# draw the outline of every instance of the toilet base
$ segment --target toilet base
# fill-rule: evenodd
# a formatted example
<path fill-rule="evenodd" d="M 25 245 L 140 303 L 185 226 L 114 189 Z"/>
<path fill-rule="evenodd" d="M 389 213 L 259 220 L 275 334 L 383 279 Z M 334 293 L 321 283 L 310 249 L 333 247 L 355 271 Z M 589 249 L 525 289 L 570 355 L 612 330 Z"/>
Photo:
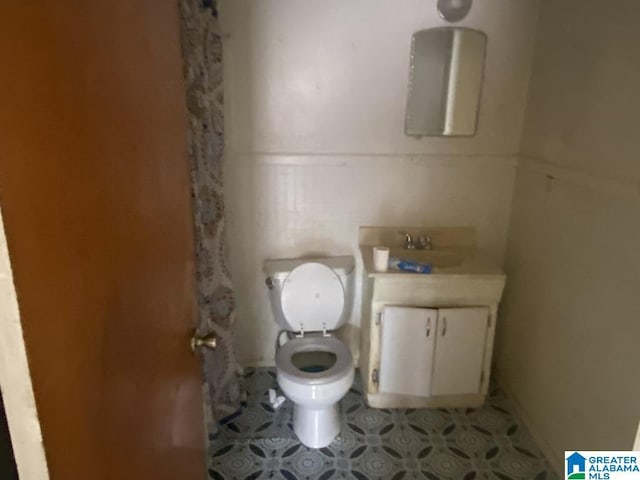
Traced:
<path fill-rule="evenodd" d="M 313 448 L 322 448 L 327 446 L 333 441 L 340 431 L 340 417 L 339 404 L 337 403 L 330 406 L 321 408 L 308 408 L 294 403 L 293 422 L 294 430 L 300 441 L 306 446 Z"/>

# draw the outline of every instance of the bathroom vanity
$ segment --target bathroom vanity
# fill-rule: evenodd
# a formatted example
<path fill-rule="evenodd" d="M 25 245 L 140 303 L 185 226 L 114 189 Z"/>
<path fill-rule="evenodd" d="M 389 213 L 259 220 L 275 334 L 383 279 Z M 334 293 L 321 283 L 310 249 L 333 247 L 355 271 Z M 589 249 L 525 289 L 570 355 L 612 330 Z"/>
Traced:
<path fill-rule="evenodd" d="M 487 394 L 498 305 L 507 278 L 496 262 L 476 250 L 474 228 L 412 228 L 360 227 L 360 250 L 363 262 L 363 294 L 360 367 L 366 401 L 370 406 L 379 408 L 474 407 L 482 405 Z M 419 274 L 390 269 L 386 272 L 376 272 L 373 267 L 373 246 L 382 245 L 391 247 L 391 256 L 428 263 L 434 268 L 431 274 Z M 409 231 L 414 235 L 429 236 L 432 250 L 405 249 L 400 231 Z"/>

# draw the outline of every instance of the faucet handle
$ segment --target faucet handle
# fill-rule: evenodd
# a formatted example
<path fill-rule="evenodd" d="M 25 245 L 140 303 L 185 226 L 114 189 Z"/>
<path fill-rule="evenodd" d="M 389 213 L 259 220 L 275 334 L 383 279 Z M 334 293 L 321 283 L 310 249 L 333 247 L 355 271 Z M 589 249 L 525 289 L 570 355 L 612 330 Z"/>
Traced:
<path fill-rule="evenodd" d="M 431 250 L 432 248 L 432 240 L 431 236 L 427 235 L 420 235 L 417 240 L 416 248 L 421 249 Z"/>
<path fill-rule="evenodd" d="M 405 237 L 405 241 L 404 248 L 407 249 L 414 249 L 415 245 L 412 237 L 410 233 L 405 231 L 400 231 L 397 233 Z"/>

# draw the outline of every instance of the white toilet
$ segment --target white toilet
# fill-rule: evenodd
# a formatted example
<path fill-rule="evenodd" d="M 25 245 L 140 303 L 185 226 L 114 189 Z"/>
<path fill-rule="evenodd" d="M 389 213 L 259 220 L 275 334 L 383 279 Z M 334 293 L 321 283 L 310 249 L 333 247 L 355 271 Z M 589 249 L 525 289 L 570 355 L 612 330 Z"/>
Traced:
<path fill-rule="evenodd" d="M 274 260 L 266 260 L 264 266 L 275 320 L 280 327 L 276 349 L 277 380 L 286 397 L 294 403 L 294 431 L 304 445 L 314 448 L 321 448 L 330 444 L 340 431 L 339 401 L 346 395 L 354 380 L 353 359 L 349 347 L 331 334 L 348 321 L 353 297 L 353 284 L 354 258 L 349 256 L 326 258 Z M 280 347 L 280 339 L 286 330 L 289 340 Z"/>

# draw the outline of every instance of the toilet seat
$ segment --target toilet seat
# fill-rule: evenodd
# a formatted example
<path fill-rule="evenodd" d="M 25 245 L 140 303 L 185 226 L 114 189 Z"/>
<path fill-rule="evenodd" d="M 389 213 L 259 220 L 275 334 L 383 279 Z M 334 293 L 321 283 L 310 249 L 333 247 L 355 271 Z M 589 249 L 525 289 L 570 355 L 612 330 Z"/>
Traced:
<path fill-rule="evenodd" d="M 276 363 L 278 374 L 293 382 L 304 385 L 323 385 L 337 381 L 353 372 L 353 359 L 349 348 L 342 342 L 334 337 L 306 336 L 299 338 L 293 339 L 284 344 L 278 351 L 276 355 Z M 336 358 L 335 363 L 325 371 L 315 373 L 302 371 L 293 364 L 292 358 L 295 354 L 306 352 L 325 352 L 334 354 Z"/>

